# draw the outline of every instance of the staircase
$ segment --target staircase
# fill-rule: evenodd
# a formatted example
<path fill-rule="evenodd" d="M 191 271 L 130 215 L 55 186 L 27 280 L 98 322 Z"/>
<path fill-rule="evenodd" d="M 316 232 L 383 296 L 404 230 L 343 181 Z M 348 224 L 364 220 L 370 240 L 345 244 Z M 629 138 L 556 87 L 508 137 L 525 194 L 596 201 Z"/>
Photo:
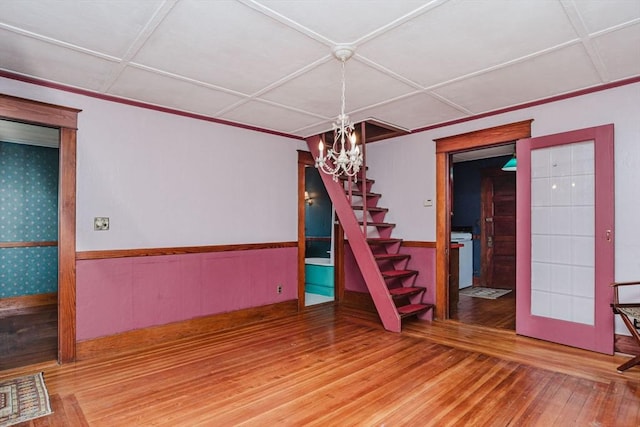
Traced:
<path fill-rule="evenodd" d="M 388 209 L 377 206 L 382 195 L 371 192 L 374 181 L 360 176 L 356 184 L 342 177 L 337 183 L 328 175 L 320 173 L 322 179 L 348 240 L 356 261 L 385 329 L 395 332 L 401 332 L 401 319 L 419 315 L 432 309 L 433 305 L 422 302 L 426 288 L 417 284 L 418 271 L 406 269 L 411 255 L 399 253 L 402 240 L 391 237 L 392 231 L 396 225 L 384 222 Z M 312 155 L 316 158 L 319 136 L 307 140 Z"/>

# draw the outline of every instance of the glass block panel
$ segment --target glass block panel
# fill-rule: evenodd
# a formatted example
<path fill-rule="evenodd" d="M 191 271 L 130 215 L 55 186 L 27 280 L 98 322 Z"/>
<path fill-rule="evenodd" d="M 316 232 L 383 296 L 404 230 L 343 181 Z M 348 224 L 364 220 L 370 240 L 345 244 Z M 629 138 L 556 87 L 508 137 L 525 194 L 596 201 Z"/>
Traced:
<path fill-rule="evenodd" d="M 595 293 L 594 288 L 594 249 L 595 199 L 594 186 L 595 178 L 594 145 L 592 140 L 567 146 L 558 146 L 533 150 L 531 157 L 532 178 L 531 183 L 532 246 L 531 309 L 534 315 L 590 325 L 594 324 Z"/>

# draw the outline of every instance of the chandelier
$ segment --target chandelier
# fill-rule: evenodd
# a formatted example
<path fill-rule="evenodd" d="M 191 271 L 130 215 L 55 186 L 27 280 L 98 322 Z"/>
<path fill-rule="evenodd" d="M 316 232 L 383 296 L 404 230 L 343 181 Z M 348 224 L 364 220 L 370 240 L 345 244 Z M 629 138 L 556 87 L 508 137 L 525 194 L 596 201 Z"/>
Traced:
<path fill-rule="evenodd" d="M 357 175 L 363 163 L 363 156 L 357 144 L 354 125 L 349 119 L 345 112 L 345 91 L 346 87 L 345 72 L 345 63 L 353 54 L 353 48 L 346 46 L 337 46 L 333 51 L 334 56 L 341 61 L 342 71 L 341 113 L 333 124 L 333 130 L 334 134 L 333 143 L 324 154 L 324 142 L 321 140 L 319 144 L 319 154 L 315 161 L 315 167 L 325 173 L 333 176 L 333 180 L 337 182 L 341 175 L 345 175 L 349 177 L 354 177 L 357 183 Z"/>

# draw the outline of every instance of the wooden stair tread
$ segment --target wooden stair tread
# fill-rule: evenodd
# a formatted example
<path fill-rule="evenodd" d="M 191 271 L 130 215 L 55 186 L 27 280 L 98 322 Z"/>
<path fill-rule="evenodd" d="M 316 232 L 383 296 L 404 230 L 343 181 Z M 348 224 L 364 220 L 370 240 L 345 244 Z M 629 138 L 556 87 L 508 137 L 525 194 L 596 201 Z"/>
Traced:
<path fill-rule="evenodd" d="M 418 294 L 426 291 L 426 288 L 422 287 L 400 287 L 396 288 L 393 288 L 389 290 L 390 295 L 395 298 L 406 297 Z"/>
<path fill-rule="evenodd" d="M 368 192 L 366 195 L 367 198 L 377 198 L 381 197 L 381 194 Z M 363 196 L 364 193 L 362 191 L 358 190 L 353 190 L 352 193 L 353 196 Z M 348 194 L 348 191 L 345 190 L 345 193 Z"/>
<path fill-rule="evenodd" d="M 407 254 L 390 254 L 384 253 L 386 254 L 374 254 L 374 258 L 378 261 L 400 260 L 406 259 L 411 257 L 411 255 Z"/>
<path fill-rule="evenodd" d="M 345 175 L 341 175 L 337 178 L 341 181 L 345 181 L 344 182 L 348 181 L 349 177 Z M 375 180 L 374 179 L 366 178 L 366 182 L 371 184 L 375 183 Z M 357 175 L 358 183 L 361 183 L 362 181 L 362 175 L 360 174 Z M 352 179 L 354 178 L 353 176 Z"/>
<path fill-rule="evenodd" d="M 398 312 L 401 318 L 404 318 L 410 316 L 419 314 L 427 311 L 435 307 L 431 304 L 408 304 L 408 305 L 397 307 Z"/>
<path fill-rule="evenodd" d="M 378 207 L 367 207 L 367 211 L 372 212 L 388 212 L 389 209 L 388 208 Z M 355 210 L 363 210 L 363 206 L 352 206 L 352 209 Z"/>
<path fill-rule="evenodd" d="M 386 228 L 393 228 L 397 225 L 392 223 L 376 222 L 367 221 L 366 225 L 368 226 Z M 359 221 L 360 226 L 361 225 L 364 225 L 364 221 Z"/>
<path fill-rule="evenodd" d="M 391 238 L 367 238 L 367 241 L 369 245 L 384 245 L 388 244 L 401 243 L 403 239 Z"/>
<path fill-rule="evenodd" d="M 390 270 L 386 271 L 381 271 L 382 276 L 385 278 L 397 278 L 408 277 L 419 274 L 417 270 Z"/>

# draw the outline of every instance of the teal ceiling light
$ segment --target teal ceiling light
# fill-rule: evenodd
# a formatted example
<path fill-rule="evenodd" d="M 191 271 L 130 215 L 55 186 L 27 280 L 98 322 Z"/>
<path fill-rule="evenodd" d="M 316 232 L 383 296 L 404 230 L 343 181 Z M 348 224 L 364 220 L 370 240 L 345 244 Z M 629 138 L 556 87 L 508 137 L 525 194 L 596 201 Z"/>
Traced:
<path fill-rule="evenodd" d="M 502 168 L 503 171 L 515 172 L 517 169 L 517 159 L 515 154 L 514 153 L 513 157 L 506 162 Z"/>

